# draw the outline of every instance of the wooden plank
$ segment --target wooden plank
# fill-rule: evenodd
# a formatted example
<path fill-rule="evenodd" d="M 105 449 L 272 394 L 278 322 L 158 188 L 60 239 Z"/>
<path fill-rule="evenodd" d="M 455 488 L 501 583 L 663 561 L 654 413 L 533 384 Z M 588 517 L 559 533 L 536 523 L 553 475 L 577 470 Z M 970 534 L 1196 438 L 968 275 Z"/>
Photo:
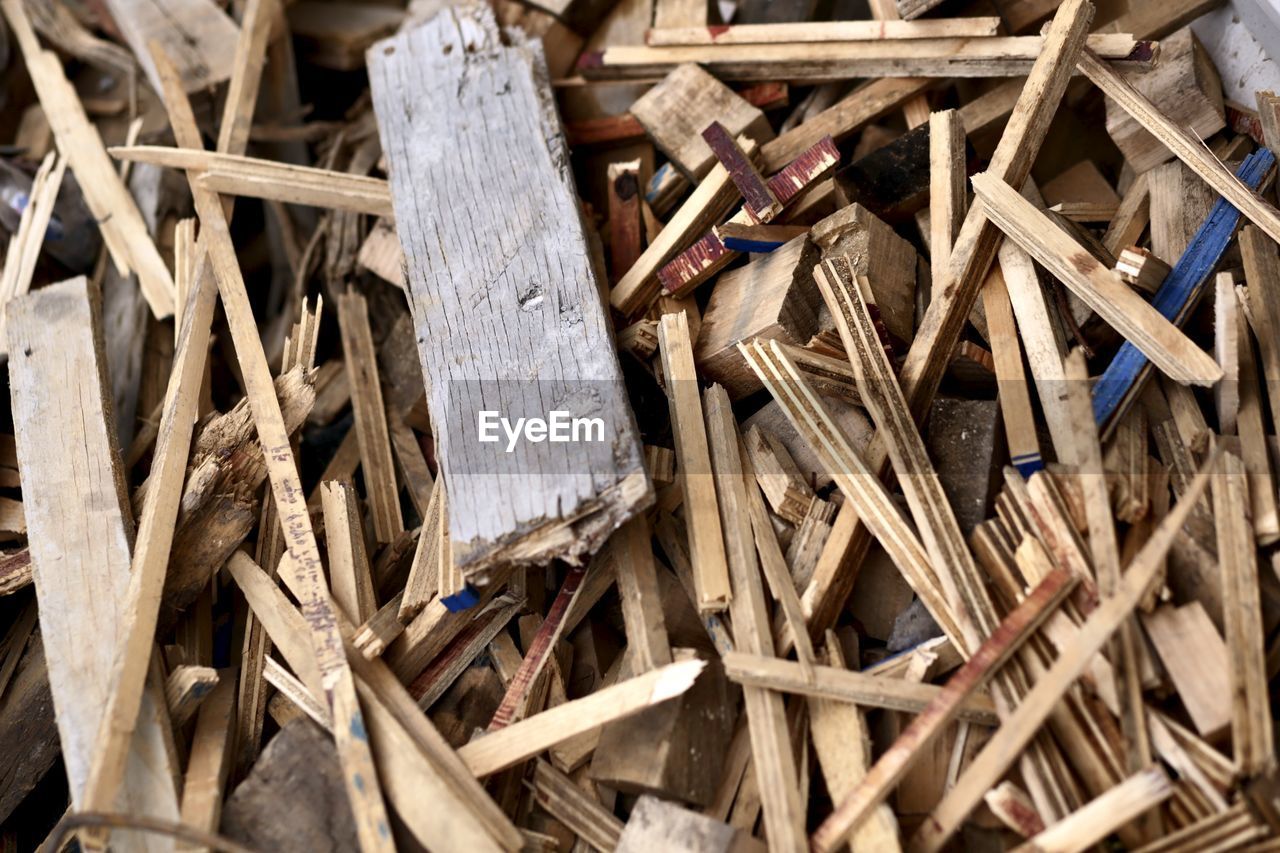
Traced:
<path fill-rule="evenodd" d="M 232 748 L 234 743 L 234 712 L 236 696 L 236 679 L 233 673 L 225 673 L 201 706 L 191 742 L 190 754 L 184 779 L 181 806 L 181 819 L 183 823 L 208 832 L 216 832 L 219 826 L 225 785 L 233 762 Z"/>
<path fill-rule="evenodd" d="M 982 296 L 998 386 L 999 402 L 1011 462 L 1025 478 L 1044 468 L 1036 433 L 1036 424 L 1031 406 L 1028 383 L 1023 368 L 1023 359 L 1008 288 L 1000 268 L 993 267 L 983 288 Z"/>
<path fill-rule="evenodd" d="M 19 0 L 5 0 L 0 5 L 17 39 L 38 97 L 54 132 L 58 147 L 76 176 L 86 203 L 98 224 L 115 267 L 121 275 L 136 274 L 148 303 L 157 319 L 170 316 L 174 309 L 175 289 L 171 275 L 149 234 L 136 204 L 110 160 L 95 126 L 90 123 L 76 91 L 64 74 L 61 60 L 56 54 L 41 47 Z"/>
<path fill-rule="evenodd" d="M 697 63 L 725 81 L 773 81 L 816 83 L 867 76 L 896 77 L 1014 77 L 1027 75 L 1044 48 L 1045 40 L 1039 36 L 1000 36 L 977 38 L 941 38 L 904 41 L 833 42 L 781 44 L 722 44 L 660 47 L 620 45 L 583 53 L 576 67 L 589 80 L 645 80 L 665 73 L 681 63 Z M 1102 60 L 1140 68 L 1150 67 L 1154 56 L 1153 45 L 1122 34 L 1090 35 L 1088 45 Z"/>
<path fill-rule="evenodd" d="M 540 77 L 541 59 L 531 47 L 500 45 L 492 12 L 448 10 L 427 24 L 374 47 L 369 53 L 370 86 L 388 163 L 423 371 L 427 379 L 442 472 L 449 483 L 449 525 L 454 564 L 470 577 L 482 578 L 499 563 L 545 564 L 552 556 L 579 560 L 595 550 L 614 529 L 653 499 L 602 308 L 550 89 Z M 573 418 L 601 420 L 602 440 L 575 443 L 572 463 L 562 443 L 524 442 L 511 454 L 477 441 L 479 411 L 497 410 L 503 418 L 549 417 L 542 400 L 564 400 Z M 450 199 L 424 206 L 420 186 L 453 186 L 451 196 L 493 200 L 463 224 Z M 453 163 L 457 151 L 469 151 L 473 166 L 459 170 Z M 521 489 L 511 488 L 511 476 L 523 474 Z M 482 313 L 470 309 L 477 297 L 485 304 Z M 490 346 L 503 340 L 501 358 Z M 560 310 L 573 305 L 572 322 Z M 502 260 L 520 257 L 515 267 Z"/>
<path fill-rule="evenodd" d="M 1170 377 L 1184 383 L 1210 386 L 1222 377 L 1221 368 L 1164 316 L 1125 285 L 1113 271 L 1104 267 L 1007 184 L 987 174 L 973 175 L 972 182 L 990 220 L 1049 270 Z"/>
<path fill-rule="evenodd" d="M 9 304 L 8 334 L 12 404 L 19 466 L 26 474 L 23 497 L 49 682 L 57 711 L 57 725 L 73 803 L 78 809 L 84 802 L 98 735 L 110 696 L 112 668 L 127 617 L 130 559 L 124 486 L 109 411 L 95 289 L 83 277 L 42 288 Z M 173 775 L 162 732 L 168 718 L 150 691 L 140 690 L 135 737 L 124 741 L 126 748 L 121 803 L 134 813 L 173 819 L 179 815 Z M 142 849 L 148 844 L 124 834 L 119 842 Z"/>
<path fill-rule="evenodd" d="M 1061 698 L 1115 631 L 1145 596 L 1161 569 L 1163 558 L 1194 503 L 1207 487 L 1216 458 L 1200 471 L 1188 493 L 1162 521 L 1139 553 L 1132 559 L 1116 593 L 1100 603 L 1083 624 L 1073 645 L 1060 649 L 1059 657 L 1037 681 L 1022 701 L 987 744 L 970 763 L 957 782 L 928 817 L 911 842 L 913 847 L 931 853 L 945 844 L 971 810 L 1033 737 Z"/>
<path fill-rule="evenodd" d="M 1262 379 L 1259 375 L 1254 343 L 1239 303 L 1234 315 L 1237 325 L 1237 340 L 1239 347 L 1239 396 L 1237 423 L 1241 457 L 1248 473 L 1248 487 L 1251 503 L 1250 517 L 1257 543 L 1265 546 L 1280 540 L 1280 510 L 1277 506 L 1276 486 L 1263 418 L 1261 395 Z"/>
<path fill-rule="evenodd" d="M 1226 645 L 1200 602 L 1193 601 L 1181 606 L 1164 605 L 1142 618 L 1146 634 L 1176 690 L 1197 732 L 1206 739 L 1215 740 L 1231 725 L 1231 693 L 1229 656 Z"/>
<path fill-rule="evenodd" d="M 1179 324 L 1185 322 L 1210 276 L 1229 245 L 1241 214 L 1228 198 L 1220 198 L 1151 302 L 1152 307 L 1169 319 Z M 1094 386 L 1094 416 L 1105 432 L 1136 396 L 1151 371 L 1148 359 L 1135 346 L 1125 342 Z M 1243 186 L 1256 191 L 1276 160 L 1266 150 L 1253 153 L 1237 170 L 1235 177 Z"/>
<path fill-rule="evenodd" d="M 763 112 L 696 64 L 685 64 L 675 68 L 659 83 L 635 100 L 629 111 L 656 145 L 685 177 L 697 181 L 704 179 L 718 161 L 701 134 L 711 121 L 720 122 L 733 138 L 746 137 L 758 145 L 773 140 L 774 134 Z"/>
<path fill-rule="evenodd" d="M 345 357 L 344 362 L 351 391 L 355 425 L 360 448 L 361 466 L 370 503 L 375 538 L 378 543 L 389 543 L 404 530 L 387 423 L 387 413 L 382 393 L 366 302 L 363 296 L 353 291 L 338 296 L 337 307 Z"/>
<path fill-rule="evenodd" d="M 711 475 L 710 453 L 685 313 L 663 315 L 658 329 L 663 370 L 671 412 L 680 479 L 688 528 L 690 553 L 699 611 L 717 611 L 727 609 L 732 597 L 729 572 L 714 480 Z"/>

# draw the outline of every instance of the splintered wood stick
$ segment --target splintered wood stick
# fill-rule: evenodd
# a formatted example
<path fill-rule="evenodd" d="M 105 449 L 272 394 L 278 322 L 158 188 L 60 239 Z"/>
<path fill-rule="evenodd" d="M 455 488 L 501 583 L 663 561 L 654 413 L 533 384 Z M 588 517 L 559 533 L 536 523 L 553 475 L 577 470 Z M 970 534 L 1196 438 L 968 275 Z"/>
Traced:
<path fill-rule="evenodd" d="M 387 413 L 383 398 L 366 301 L 358 292 L 351 291 L 337 296 L 337 312 L 345 356 L 344 363 L 351 392 L 355 427 L 360 448 L 361 465 L 369 498 L 376 542 L 388 543 L 404 530 L 387 422 Z"/>
<path fill-rule="evenodd" d="M 191 189 L 237 356 L 259 439 L 264 449 L 270 483 L 289 552 L 300 568 L 291 587 L 301 602 L 311 628 L 316 660 L 335 722 L 335 739 L 344 770 L 343 775 L 362 850 L 391 850 L 391 834 L 355 688 L 339 636 L 296 463 L 221 202 L 215 194 L 192 181 Z M 164 97 L 175 125 L 195 137 L 195 120 L 174 68 L 162 53 L 153 58 L 159 75 L 166 82 Z"/>
<path fill-rule="evenodd" d="M 887 20 L 883 21 L 848 21 L 792 22 L 768 24 L 743 24 L 715 27 L 653 28 L 646 31 L 645 43 L 651 47 L 697 45 L 800 43 L 910 40 L 937 38 L 970 37 L 991 37 L 997 34 L 999 17 L 974 17 L 970 18 L 944 18 L 916 21 Z"/>
<path fill-rule="evenodd" d="M 761 581 L 758 557 L 752 533 L 741 443 L 728 395 L 723 386 L 713 385 L 703 394 L 712 463 L 733 590 L 730 607 L 735 649 L 771 658 L 775 653 L 771 623 Z M 779 694 L 749 685 L 743 691 L 757 785 L 761 795 L 766 830 L 776 849 L 801 851 L 805 849 L 805 809 L 799 793 L 797 764 L 787 724 L 785 706 Z"/>
<path fill-rule="evenodd" d="M 377 609 L 373 580 L 366 551 L 358 501 L 353 487 L 339 481 L 321 483 L 321 489 L 331 588 L 334 600 L 354 623 L 359 624 L 371 618 Z"/>
<path fill-rule="evenodd" d="M 1249 190 L 1233 177 L 1229 169 L 1215 157 L 1202 141 L 1167 116 L 1090 46 L 1079 55 L 1076 66 L 1095 85 L 1210 186 L 1275 241 L 1280 241 L 1280 211 Z"/>
<path fill-rule="evenodd" d="M 1280 509 L 1277 505 L 1276 482 L 1273 472 L 1262 410 L 1261 385 L 1253 342 L 1242 305 L 1236 301 L 1233 319 L 1236 323 L 1236 340 L 1238 347 L 1238 394 L 1237 425 L 1241 457 L 1247 472 L 1248 492 L 1251 504 L 1250 517 L 1257 545 L 1274 544 L 1280 537 Z M 1259 280 L 1259 286 L 1267 287 L 1265 280 Z M 1232 287 L 1232 296 L 1238 296 Z"/>
<path fill-rule="evenodd" d="M 740 343 L 738 348 L 800 434 L 819 455 L 829 474 L 856 510 L 859 519 L 886 550 L 947 635 L 959 648 L 966 644 L 958 620 L 968 618 L 966 614 L 956 612 L 944 592 L 924 548 L 902 513 L 876 475 L 855 451 L 800 374 L 774 341 L 768 348 L 758 340 L 750 344 Z"/>
<path fill-rule="evenodd" d="M 921 713 L 935 701 L 943 689 L 933 685 L 826 666 L 813 666 L 811 678 L 797 662 L 736 651 L 724 654 L 722 659 L 727 677 L 738 683 L 781 692 L 853 703 L 862 707 L 887 709 L 909 713 Z M 998 725 L 994 704 L 988 696 L 976 694 L 965 699 L 956 712 L 961 720 L 986 726 Z"/>
<path fill-rule="evenodd" d="M 690 688 L 707 663 L 699 660 L 684 660 L 659 668 L 541 712 L 504 728 L 480 736 L 458 750 L 458 755 L 476 777 L 485 777 L 526 760 L 553 746 L 604 724 L 621 719 L 680 695 Z"/>
<path fill-rule="evenodd" d="M 433 838 L 451 837 L 482 850 L 518 850 L 521 845 L 519 834 L 448 747 L 399 682 L 381 663 L 364 661 L 353 647 L 347 652 L 360 671 L 355 680 L 368 712 L 370 747 L 377 753 L 379 775 L 398 814 L 421 844 Z M 227 563 L 228 571 L 285 660 L 328 719 L 330 715 L 320 672 L 309 638 L 311 631 L 305 618 L 264 570 L 239 551 Z M 294 572 L 287 555 L 282 559 L 281 574 L 286 578 Z"/>
<path fill-rule="evenodd" d="M 117 159 L 203 173 L 197 180 L 202 186 L 216 193 L 354 212 L 383 217 L 394 216 L 387 181 L 377 178 L 233 154 L 181 147 L 134 145 L 110 147 L 107 152 Z"/>
<path fill-rule="evenodd" d="M 978 755 L 972 760 L 955 785 L 941 800 L 912 839 L 911 847 L 929 853 L 938 850 L 947 842 L 990 787 L 994 785 L 1040 729 L 1063 695 L 1084 671 L 1090 660 L 1145 597 L 1151 584 L 1162 574 L 1163 560 L 1196 501 L 1204 492 L 1217 463 L 1215 456 L 1203 467 L 1186 493 L 1152 533 L 1147 542 L 1131 561 L 1115 594 L 1103 600 L 1082 625 L 1074 643 L 1059 651 L 1059 657 L 1036 682 Z"/>
<path fill-rule="evenodd" d="M 1274 767 L 1273 738 L 1256 550 L 1249 521 L 1249 496 L 1244 463 L 1235 454 L 1223 453 L 1213 485 L 1213 502 L 1219 560 L 1222 574 L 1222 607 L 1232 688 L 1231 719 L 1233 752 L 1241 773 L 1247 778 L 1268 772 Z"/>
<path fill-rule="evenodd" d="M 1002 238 L 999 231 L 987 218 L 984 205 L 979 202 L 971 207 L 953 245 L 945 286 L 935 289 L 900 372 L 900 381 L 915 416 L 922 419 L 947 367 Z M 1030 73 L 986 171 L 1013 186 L 1023 186 L 1071 76 L 1072 67 L 1085 41 L 1094 9 L 1087 0 L 1066 0 L 1059 6 L 1043 42 L 1043 49 Z"/>
<path fill-rule="evenodd" d="M 719 611 L 727 608 L 732 597 L 727 560 L 714 481 L 711 475 L 710 455 L 686 314 L 663 314 L 659 326 L 659 338 L 663 372 L 669 402 L 688 531 L 690 554 L 699 611 Z"/>
<path fill-rule="evenodd" d="M 130 558 L 119 456 L 109 419 L 110 389 L 106 381 L 98 291 L 82 277 L 38 289 L 10 303 L 7 332 L 12 356 L 9 372 L 18 468 L 23 472 L 23 500 L 45 662 L 73 809 L 86 803 L 92 764 L 105 746 L 97 740 L 105 724 L 112 733 L 124 724 L 106 721 L 120 714 L 115 668 L 130 619 Z M 124 753 L 121 807 L 140 815 L 177 817 L 173 772 L 162 726 L 169 726 L 163 699 L 140 684 L 132 698 L 140 710 L 127 723 L 133 736 L 111 738 Z M 155 629 L 146 634 L 142 660 L 130 659 L 128 674 L 146 681 Z M 177 466 L 185 468 L 185 451 Z"/>
<path fill-rule="evenodd" d="M 835 810 L 816 830 L 811 840 L 813 848 L 820 851 L 835 850 L 846 844 L 850 836 L 892 792 L 894 788 L 953 720 L 960 718 L 963 710 L 981 688 L 1058 607 L 1074 586 L 1075 578 L 1063 569 L 1055 569 L 1011 612 L 943 687 L 867 773 L 861 782 L 839 802 Z"/>
<path fill-rule="evenodd" d="M 1023 368 L 1022 351 L 1011 305 L 1009 292 L 1001 268 L 993 266 L 988 275 L 982 294 L 988 330 L 988 338 L 995 364 L 999 403 L 1012 465 L 1026 478 L 1044 468 L 1036 433 L 1036 425 L 1029 394 L 1029 386 Z"/>
<path fill-rule="evenodd" d="M 579 58 L 577 68 L 584 77 L 593 80 L 642 80 L 661 76 L 682 63 L 697 63 L 724 81 L 783 81 L 814 83 L 868 76 L 891 77 L 1014 77 L 1028 74 L 1049 42 L 1048 36 L 998 36 L 972 38 L 958 37 L 899 40 L 747 44 L 721 44 L 666 46 L 612 45 L 601 51 L 588 51 Z M 1150 68 L 1157 52 L 1155 43 L 1135 40 L 1130 34 L 1110 33 L 1089 36 L 1088 44 L 1103 60 L 1137 68 Z M 1076 68 L 1068 66 L 1067 75 L 1074 74 Z"/>
<path fill-rule="evenodd" d="M 122 275 L 137 274 L 143 294 L 156 317 L 160 320 L 173 314 L 176 289 L 169 271 L 147 229 L 137 205 L 108 156 L 97 128 L 89 120 L 76 90 L 67 78 L 58 54 L 41 47 L 21 0 L 0 0 L 0 6 L 16 37 L 38 98 L 57 142 L 58 149 L 77 178 L 85 203 L 96 221 L 117 271 Z"/>
<path fill-rule="evenodd" d="M 6 250 L 3 269 L 0 273 L 0 354 L 7 354 L 4 343 L 4 307 L 11 299 L 29 292 L 37 259 L 46 238 L 55 203 L 67 165 L 67 158 L 52 150 L 42 162 L 33 179 L 28 202 L 22 211 L 17 229 L 12 236 Z"/>
<path fill-rule="evenodd" d="M 447 532 L 445 486 L 443 477 L 437 477 L 433 484 L 429 501 L 418 538 L 414 556 L 404 590 L 398 617 L 401 622 L 410 623 L 437 594 L 439 587 L 440 559 Z"/>
<path fill-rule="evenodd" d="M 1220 366 L 1165 317 L 1120 280 L 1118 275 L 1098 262 L 1086 250 L 1007 184 L 988 173 L 973 175 L 972 184 L 990 220 L 1053 274 L 1171 378 L 1184 383 L 1211 386 L 1223 376 Z"/>
<path fill-rule="evenodd" d="M 1067 817 L 1037 834 L 1026 843 L 1016 848 L 1014 853 L 1078 853 L 1102 841 L 1114 831 L 1162 803 L 1174 794 L 1173 784 L 1163 767 L 1154 767 L 1130 777 Z"/>

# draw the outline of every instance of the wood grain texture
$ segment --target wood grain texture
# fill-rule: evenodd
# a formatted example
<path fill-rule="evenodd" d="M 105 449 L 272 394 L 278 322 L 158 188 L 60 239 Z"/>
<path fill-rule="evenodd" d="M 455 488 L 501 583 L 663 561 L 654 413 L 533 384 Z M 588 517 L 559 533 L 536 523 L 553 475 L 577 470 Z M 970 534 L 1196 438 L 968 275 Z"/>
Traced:
<path fill-rule="evenodd" d="M 184 90 L 193 93 L 210 88 L 230 78 L 235 65 L 239 28 L 214 0 L 105 0 L 105 4 L 124 38 L 143 67 L 153 87 L 158 93 L 162 88 L 151 58 L 152 44 L 157 43 L 173 60 L 180 73 Z"/>
<path fill-rule="evenodd" d="M 10 303 L 8 318 L 11 389 L 18 460 L 28 479 L 24 484 L 24 500 L 46 660 L 73 803 L 79 804 L 86 784 L 97 732 L 108 698 L 109 676 L 124 618 L 123 607 L 129 582 L 132 526 L 112 423 L 101 346 L 96 290 L 81 277 L 44 288 Z M 145 691 L 125 769 L 125 799 L 118 804 L 136 813 L 176 819 L 178 807 L 161 727 L 169 722 Z M 135 849 L 147 849 L 148 844 L 117 835 L 117 842 Z"/>
<path fill-rule="evenodd" d="M 600 298 L 577 199 L 539 43 L 500 44 L 491 11 L 473 7 L 447 10 L 424 26 L 373 46 L 368 56 L 373 101 L 386 154 L 423 370 L 430 386 L 428 402 L 437 425 L 438 454 L 449 489 L 449 522 L 455 565 L 480 576 L 500 562 L 544 563 L 553 555 L 579 561 L 597 548 L 614 529 L 653 499 Z M 497 409 L 504 417 L 547 416 L 552 409 L 571 410 L 573 417 L 601 417 L 607 441 L 522 444 L 512 454 L 476 441 L 477 412 Z"/>

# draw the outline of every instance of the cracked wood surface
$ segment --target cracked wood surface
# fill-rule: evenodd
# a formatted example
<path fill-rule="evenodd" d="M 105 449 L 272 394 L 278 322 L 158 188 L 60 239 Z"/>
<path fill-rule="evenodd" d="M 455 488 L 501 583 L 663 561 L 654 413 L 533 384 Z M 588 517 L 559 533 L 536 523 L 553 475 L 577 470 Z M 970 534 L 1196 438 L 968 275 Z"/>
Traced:
<path fill-rule="evenodd" d="M 580 561 L 653 497 L 597 286 L 597 278 L 539 43 L 520 41 L 502 46 L 488 9 L 449 9 L 424 26 L 373 46 L 368 55 L 373 101 L 389 167 L 393 201 L 407 269 L 406 280 L 450 504 L 449 524 L 455 562 L 470 576 L 482 577 L 499 562 L 542 563 L 554 556 Z M 604 421 L 604 441 L 520 443 L 508 454 L 505 441 L 480 444 L 477 418 L 483 409 L 507 418 L 543 417 L 555 409 Z"/>

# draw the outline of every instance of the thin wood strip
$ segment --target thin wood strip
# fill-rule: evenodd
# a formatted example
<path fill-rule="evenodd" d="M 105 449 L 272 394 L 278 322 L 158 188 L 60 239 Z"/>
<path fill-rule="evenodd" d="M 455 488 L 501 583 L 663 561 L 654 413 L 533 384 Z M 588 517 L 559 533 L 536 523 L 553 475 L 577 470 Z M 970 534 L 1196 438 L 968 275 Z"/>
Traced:
<path fill-rule="evenodd" d="M 963 223 L 967 207 L 965 148 L 965 129 L 955 109 L 931 113 L 929 120 L 929 246 L 931 275 L 935 287 L 941 287 L 944 272 L 949 266 L 952 246 Z"/>
<path fill-rule="evenodd" d="M 528 648 L 520 667 L 493 715 L 487 729 L 489 734 L 506 727 L 517 721 L 520 710 L 527 707 L 527 698 L 536 681 L 550 660 L 556 645 L 564 630 L 566 615 L 581 589 L 589 566 L 569 567 L 559 591 Z"/>
<path fill-rule="evenodd" d="M 646 31 L 645 43 L 652 47 L 689 45 L 797 43 L 900 40 L 954 37 L 987 37 L 996 35 L 1000 19 L 996 17 L 941 18 L 918 21 L 823 21 L 675 28 L 652 28 Z"/>
<path fill-rule="evenodd" d="M 813 666 L 811 677 L 798 662 L 734 651 L 721 656 L 726 674 L 731 680 L 741 684 L 775 691 L 852 703 L 861 707 L 887 709 L 907 713 L 920 714 L 936 701 L 943 689 L 934 685 L 820 665 Z M 994 704 L 988 696 L 972 693 L 954 710 L 960 720 L 985 726 L 995 726 L 999 723 Z"/>
<path fill-rule="evenodd" d="M 869 76 L 892 77 L 1014 77 L 1028 74 L 1050 41 L 1046 36 L 996 36 L 992 37 L 776 44 L 721 44 L 657 47 L 633 45 L 615 45 L 581 55 L 576 69 L 588 80 L 644 80 L 660 76 L 683 63 L 698 63 L 724 81 L 783 81 L 813 83 Z M 1087 44 L 1104 60 L 1142 69 L 1151 67 L 1157 50 L 1155 43 L 1139 41 L 1124 33 L 1091 34 Z M 1076 73 L 1069 65 L 1067 73 Z"/>
<path fill-rule="evenodd" d="M 180 811 L 181 819 L 184 824 L 209 832 L 215 832 L 219 826 L 225 786 L 233 760 L 232 749 L 234 742 L 234 712 L 237 680 L 231 672 L 224 674 L 217 685 L 201 705 L 191 743 L 190 753 L 184 780 Z"/>
<path fill-rule="evenodd" d="M 739 147 L 727 129 L 717 121 L 713 121 L 702 133 L 702 137 L 718 161 L 725 167 L 743 199 L 744 208 L 757 223 L 768 223 L 781 211 L 781 205 L 764 179 L 757 170 L 749 155 Z"/>
<path fill-rule="evenodd" d="M 375 538 L 380 543 L 389 543 L 404 530 L 387 423 L 386 407 L 384 403 L 366 301 L 363 296 L 353 290 L 337 296 L 337 311 L 345 357 L 344 363 L 351 392 L 356 433 L 360 448 L 361 466 L 369 496 Z"/>
<path fill-rule="evenodd" d="M 75 89 L 65 75 L 60 56 L 42 48 L 20 0 L 0 0 L 0 6 L 18 42 L 33 84 L 60 151 L 77 177 L 85 201 L 98 225 L 117 271 L 123 276 L 132 272 L 137 275 L 144 295 L 155 316 L 160 319 L 173 315 L 175 287 L 168 269 L 148 231 L 136 204 L 107 154 L 98 130 L 89 120 Z"/>
<path fill-rule="evenodd" d="M 562 822 L 582 840 L 601 852 L 615 850 L 624 827 L 623 823 L 570 779 L 545 760 L 540 759 L 535 762 L 532 785 L 535 798 L 541 807 Z"/>
<path fill-rule="evenodd" d="M 1174 793 L 1174 787 L 1167 773 L 1160 767 L 1154 767 L 1129 778 L 1067 817 L 1040 832 L 1023 845 L 1016 847 L 1014 853 L 1078 853 L 1103 840 L 1115 830 L 1165 801 Z"/>
<path fill-rule="evenodd" d="M 730 605 L 735 647 L 748 653 L 770 657 L 775 653 L 772 628 L 761 582 L 759 562 L 752 534 L 741 442 L 727 392 L 722 386 L 714 385 L 706 390 L 703 400 L 722 525 L 734 593 Z M 776 850 L 805 851 L 805 806 L 800 796 L 798 771 L 782 697 L 768 690 L 747 686 L 743 692 L 757 786 L 760 792 L 765 828 Z"/>
<path fill-rule="evenodd" d="M 714 480 L 711 476 L 710 456 L 686 314 L 663 314 L 659 327 L 660 352 L 671 415 L 688 531 L 691 562 L 697 595 L 697 606 L 700 611 L 718 611 L 728 608 L 732 595 Z"/>
<path fill-rule="evenodd" d="M 485 777 L 526 760 L 555 745 L 606 723 L 621 719 L 684 693 L 693 683 L 706 664 L 699 660 L 684 660 L 659 668 L 534 715 L 504 728 L 484 734 L 458 750 L 458 755 L 476 777 Z"/>
<path fill-rule="evenodd" d="M 999 404 L 1012 465 L 1026 478 L 1044 468 L 1036 433 L 1036 423 L 1031 404 L 1027 379 L 1023 371 L 1023 357 L 1007 286 L 1001 269 L 994 265 L 988 274 L 982 293 L 990 345 L 995 365 Z"/>
<path fill-rule="evenodd" d="M 1249 490 L 1244 463 L 1232 453 L 1224 453 L 1219 461 L 1219 469 L 1213 483 L 1213 502 L 1219 560 L 1222 576 L 1222 611 L 1232 687 L 1231 718 L 1233 752 L 1241 773 L 1247 778 L 1270 771 L 1275 764 L 1268 682 L 1265 659 L 1265 634 L 1262 620 L 1256 548 L 1250 527 Z"/>
<path fill-rule="evenodd" d="M 666 627 L 662 600 L 650 541 L 649 528 L 646 518 L 638 517 L 623 525 L 610 541 L 609 546 L 616 558 L 616 576 L 627 642 L 627 652 L 632 673 L 642 673 L 667 664 L 673 660 Z"/>
<path fill-rule="evenodd" d="M 357 497 L 352 486 L 339 481 L 321 483 L 330 583 L 334 600 L 354 623 L 359 624 L 371 618 L 377 610 L 373 579 L 366 550 Z"/>
<path fill-rule="evenodd" d="M 382 217 L 394 217 L 387 181 L 377 178 L 233 154 L 181 147 L 134 145 L 110 147 L 107 151 L 116 159 L 202 173 L 198 180 L 203 187 L 216 193 L 347 211 Z"/>
<path fill-rule="evenodd" d="M 42 162 L 33 179 L 28 201 L 21 214 L 17 230 L 12 235 L 6 250 L 3 269 L 0 273 L 0 353 L 8 354 L 4 342 L 4 307 L 11 299 L 29 292 L 36 263 L 48 232 L 48 228 L 68 161 L 55 151 L 51 151 Z"/>

